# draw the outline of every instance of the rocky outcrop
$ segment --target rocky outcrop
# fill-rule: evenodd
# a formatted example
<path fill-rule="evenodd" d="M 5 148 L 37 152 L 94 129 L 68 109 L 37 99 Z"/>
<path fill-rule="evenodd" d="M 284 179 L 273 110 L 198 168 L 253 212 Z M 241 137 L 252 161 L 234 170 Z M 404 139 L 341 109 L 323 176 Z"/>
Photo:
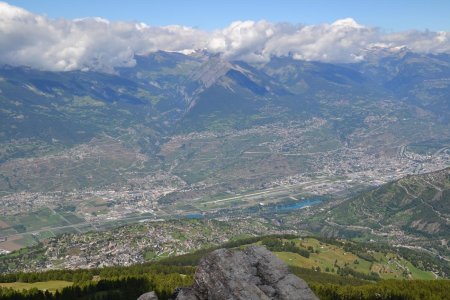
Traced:
<path fill-rule="evenodd" d="M 140 296 L 137 300 L 158 300 L 158 298 L 155 292 L 149 292 L 147 293 L 146 293 Z"/>
<path fill-rule="evenodd" d="M 243 251 L 234 251 L 227 249 L 216 250 L 203 258 L 198 267 L 195 277 L 195 283 L 192 287 L 180 289 L 176 297 L 177 300 L 192 300 L 227 299 L 231 300 L 272 299 L 286 300 L 303 299 L 307 300 L 312 299 L 318 299 L 303 280 L 290 273 L 287 266 L 264 247 L 258 246 L 251 246 Z"/>
<path fill-rule="evenodd" d="M 202 259 L 196 271 L 194 285 L 190 287 L 178 289 L 174 295 L 174 300 L 267 300 L 271 299 L 276 300 L 318 300 L 306 283 L 306 282 L 289 272 L 287 265 L 265 248 L 260 246 L 251 246 L 243 251 L 235 251 L 227 249 L 221 249 L 214 251 Z"/>

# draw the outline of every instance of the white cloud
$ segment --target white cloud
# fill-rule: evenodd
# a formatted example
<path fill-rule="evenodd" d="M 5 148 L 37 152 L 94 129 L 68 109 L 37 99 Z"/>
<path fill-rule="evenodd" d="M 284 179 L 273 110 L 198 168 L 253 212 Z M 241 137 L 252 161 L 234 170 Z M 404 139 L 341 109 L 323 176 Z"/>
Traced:
<path fill-rule="evenodd" d="M 46 70 L 65 70 L 92 69 L 108 71 L 115 67 L 126 66 L 133 66 L 135 62 L 133 58 L 135 53 L 144 53 L 160 49 L 169 50 L 181 50 L 196 47 L 202 44 L 199 39 L 205 40 L 205 33 L 198 30 L 181 26 L 151 27 L 141 23 L 111 22 L 101 18 L 90 18 L 71 20 L 58 19 L 52 20 L 42 16 L 32 14 L 22 9 L 0 2 L 0 64 L 25 65 Z"/>
<path fill-rule="evenodd" d="M 220 53 L 226 58 L 244 60 L 250 62 L 267 62 L 271 56 L 292 55 L 295 59 L 314 60 L 332 62 L 350 62 L 364 59 L 364 49 L 377 46 L 388 47 L 406 46 L 415 52 L 450 52 L 450 32 L 413 31 L 386 33 L 377 28 L 365 27 L 350 18 L 339 20 L 331 24 L 324 24 L 304 26 L 285 23 L 273 23 L 265 21 L 237 21 L 222 29 L 210 32 L 177 25 L 161 27 L 154 27 L 143 23 L 113 22 L 100 18 L 90 18 L 70 20 L 61 19 L 53 20 L 43 16 L 33 14 L 23 9 L 0 2 L 0 64 L 25 65 L 44 70 L 76 70 L 90 69 L 110 71 L 115 67 L 131 66 L 135 65 L 134 54 L 143 54 L 159 50 L 188 52 L 192 49 L 205 49 L 214 53 Z"/>

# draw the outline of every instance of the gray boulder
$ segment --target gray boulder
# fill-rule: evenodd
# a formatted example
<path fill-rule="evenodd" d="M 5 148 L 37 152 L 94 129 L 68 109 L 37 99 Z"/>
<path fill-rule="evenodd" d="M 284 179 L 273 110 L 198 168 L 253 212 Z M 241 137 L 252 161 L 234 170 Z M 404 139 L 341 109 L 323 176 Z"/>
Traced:
<path fill-rule="evenodd" d="M 158 300 L 158 298 L 155 292 L 149 292 L 147 293 L 146 293 L 140 296 L 137 300 Z"/>
<path fill-rule="evenodd" d="M 179 289 L 176 296 L 175 300 L 255 300 L 259 299 L 290 300 L 314 300 L 318 299 L 303 280 L 290 273 L 287 266 L 280 260 L 264 247 L 258 246 L 251 246 L 243 251 L 234 251 L 226 249 L 220 249 L 213 252 L 203 258 L 199 265 L 195 275 L 195 282 L 192 287 Z"/>

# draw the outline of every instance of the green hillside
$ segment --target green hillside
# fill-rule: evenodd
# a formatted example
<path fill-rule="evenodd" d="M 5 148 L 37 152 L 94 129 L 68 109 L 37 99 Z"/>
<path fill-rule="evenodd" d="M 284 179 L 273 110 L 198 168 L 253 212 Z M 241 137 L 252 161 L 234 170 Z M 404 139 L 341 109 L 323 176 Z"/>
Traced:
<path fill-rule="evenodd" d="M 329 214 L 328 220 L 343 225 L 353 225 L 366 226 L 380 230 L 389 226 L 393 226 L 410 233 L 429 236 L 435 238 L 448 238 L 450 233 L 450 167 L 443 170 L 421 175 L 407 176 L 399 180 L 383 185 L 368 192 L 358 195 L 332 210 Z"/>
<path fill-rule="evenodd" d="M 231 248 L 242 247 L 254 243 L 264 244 L 289 265 L 293 273 L 306 280 L 318 296 L 322 299 L 375 299 L 377 294 L 383 295 L 382 299 L 419 299 L 435 299 L 431 297 L 442 297 L 437 299 L 445 299 L 445 292 L 450 286 L 450 281 L 440 279 L 424 267 L 416 267 L 427 259 L 427 255 L 423 254 L 422 260 L 412 260 L 403 256 L 393 248 L 383 245 L 367 245 L 341 240 L 313 238 L 299 238 L 294 236 L 285 235 L 248 238 L 230 242 L 217 247 L 206 249 L 189 254 L 165 259 L 155 262 L 124 267 L 115 267 L 69 270 L 55 270 L 38 273 L 20 273 L 0 275 L 0 299 L 134 299 L 142 293 L 149 290 L 155 290 L 161 299 L 168 299 L 174 288 L 192 284 L 195 267 L 203 256 L 217 248 Z M 27 288 L 22 293 L 21 288 Z"/>
<path fill-rule="evenodd" d="M 371 250 L 367 250 L 364 254 L 342 245 L 329 244 L 313 238 L 306 238 L 293 241 L 297 247 L 308 249 L 312 249 L 308 258 L 296 253 L 288 252 L 275 252 L 275 254 L 289 265 L 294 267 L 309 268 L 322 272 L 333 274 L 337 274 L 347 272 L 355 277 L 370 278 L 370 277 L 384 279 L 421 279 L 428 280 L 437 278 L 431 271 L 425 271 L 416 267 L 409 261 L 403 258 L 390 249 L 384 252 Z"/>

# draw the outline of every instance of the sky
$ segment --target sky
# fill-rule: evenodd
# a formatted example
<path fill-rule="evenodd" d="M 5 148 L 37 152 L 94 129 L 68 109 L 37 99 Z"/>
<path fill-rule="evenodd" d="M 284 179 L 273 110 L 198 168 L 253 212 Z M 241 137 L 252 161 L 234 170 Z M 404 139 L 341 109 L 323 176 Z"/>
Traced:
<path fill-rule="evenodd" d="M 0 65 L 27 66 L 38 69 L 54 71 L 89 70 L 112 72 L 118 67 L 131 67 L 136 64 L 135 55 L 142 55 L 161 50 L 188 54 L 198 50 L 220 55 L 225 59 L 245 61 L 249 63 L 266 63 L 274 56 L 289 56 L 294 59 L 338 63 L 349 63 L 363 61 L 368 54 L 378 50 L 393 52 L 406 48 L 417 53 L 450 53 L 450 0 L 441 1 L 393 0 L 272 0 L 209 1 L 199 0 L 147 0 L 104 0 L 11 0 L 7 2 L 0 0 Z"/>
<path fill-rule="evenodd" d="M 450 0 L 296 0 L 230 0 L 222 1 L 200 0 L 66 0 L 15 0 L 8 3 L 51 18 L 62 18 L 70 19 L 86 17 L 100 17 L 110 20 L 120 20 L 144 22 L 150 25 L 159 26 L 178 24 L 208 30 L 222 28 L 237 20 L 265 20 L 273 22 L 284 22 L 308 24 L 331 23 L 339 19 L 351 17 L 361 24 L 374 27 L 380 27 L 387 31 L 394 31 L 411 29 L 441 31 L 450 31 Z"/>

